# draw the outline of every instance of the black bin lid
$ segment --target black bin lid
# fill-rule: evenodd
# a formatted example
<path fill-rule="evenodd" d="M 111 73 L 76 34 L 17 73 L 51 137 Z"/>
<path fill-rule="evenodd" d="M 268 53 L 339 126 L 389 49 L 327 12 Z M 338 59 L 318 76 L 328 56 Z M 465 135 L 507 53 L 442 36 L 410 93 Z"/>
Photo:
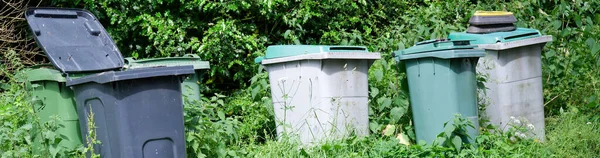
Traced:
<path fill-rule="evenodd" d="M 119 69 L 123 67 L 124 63 L 123 57 L 114 42 L 94 15 L 87 11 L 79 9 L 47 8 L 31 8 L 26 11 L 25 16 L 30 28 L 31 29 L 38 44 L 43 50 L 55 67 L 64 73 L 75 72 L 82 72 L 101 71 Z"/>

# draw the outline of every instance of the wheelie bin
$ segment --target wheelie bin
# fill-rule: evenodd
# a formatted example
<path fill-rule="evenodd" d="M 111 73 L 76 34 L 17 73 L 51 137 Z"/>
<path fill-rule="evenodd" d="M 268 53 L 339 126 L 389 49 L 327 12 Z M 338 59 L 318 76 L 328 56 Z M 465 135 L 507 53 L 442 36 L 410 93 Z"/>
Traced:
<path fill-rule="evenodd" d="M 75 98 L 83 143 L 87 145 L 92 138 L 88 135 L 92 130 L 100 144 L 93 144 L 94 152 L 104 157 L 186 157 L 182 105 L 181 83 L 186 75 L 194 74 L 193 66 L 163 67 L 145 68 L 123 71 L 124 60 L 115 44 L 97 19 L 90 13 L 84 10 L 76 9 L 41 8 L 29 8 L 25 13 L 25 17 L 31 29 L 38 44 L 53 64 L 66 77 L 66 86 L 71 87 Z M 93 121 L 95 127 L 89 128 L 88 118 Z M 90 74 L 77 78 L 73 77 L 83 73 Z"/>
<path fill-rule="evenodd" d="M 499 127 L 507 126 L 511 121 L 510 117 L 521 118 L 525 118 L 534 127 L 532 132 L 527 134 L 528 137 L 537 139 L 543 141 L 545 137 L 544 107 L 541 62 L 541 52 L 546 43 L 552 41 L 552 36 L 542 35 L 537 29 L 517 28 L 516 30 L 510 31 L 499 31 L 479 34 L 464 32 L 455 32 L 450 34 L 448 38 L 455 40 L 471 40 L 473 44 L 486 51 L 487 54 L 485 58 L 481 58 L 477 67 L 477 72 L 487 77 L 486 85 L 485 97 L 487 105 L 484 116 L 489 118 L 491 123 Z"/>
<path fill-rule="evenodd" d="M 37 65 L 25 71 L 24 72 L 28 89 L 31 93 L 32 97 L 33 110 L 37 115 L 41 126 L 54 118 L 55 117 L 59 118 L 61 126 L 55 132 L 66 137 L 58 144 L 68 149 L 73 149 L 83 144 L 82 143 L 79 122 L 73 91 L 68 87 L 66 85 L 66 79 L 59 70 L 54 69 L 52 65 L 47 64 L 43 65 Z M 33 139 L 32 151 L 38 155 L 49 155 L 44 151 L 48 149 L 43 144 L 43 138 L 39 130 L 33 130 Z"/>
<path fill-rule="evenodd" d="M 319 143 L 323 141 L 346 137 L 353 133 L 359 136 L 368 135 L 368 71 L 374 60 L 380 59 L 380 53 L 371 53 L 363 46 L 335 46 L 313 45 L 277 45 L 267 47 L 266 56 L 257 58 L 255 62 L 263 64 L 269 74 L 269 79 L 276 118 L 278 135 L 298 136 L 303 144 L 309 145 Z"/>
<path fill-rule="evenodd" d="M 474 138 L 478 135 L 478 122 L 477 93 L 475 67 L 477 64 L 477 59 L 485 55 L 484 51 L 479 49 L 475 49 L 476 45 L 471 45 L 469 41 L 447 40 L 441 39 L 420 42 L 410 48 L 394 52 L 395 60 L 406 66 L 406 72 L 410 94 L 410 99 L 416 136 L 418 141 L 422 140 L 431 143 L 435 141 L 437 135 L 444 131 L 444 123 L 452 120 L 456 114 L 460 114 L 470 120 L 476 128 L 468 128 L 467 135 L 459 136 L 466 142 L 473 142 Z"/>

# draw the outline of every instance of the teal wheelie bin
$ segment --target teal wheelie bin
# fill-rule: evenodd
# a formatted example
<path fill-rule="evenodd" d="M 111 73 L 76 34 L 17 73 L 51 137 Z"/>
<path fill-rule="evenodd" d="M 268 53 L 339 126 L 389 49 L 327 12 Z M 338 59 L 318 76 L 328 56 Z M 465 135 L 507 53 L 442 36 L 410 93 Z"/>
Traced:
<path fill-rule="evenodd" d="M 396 61 L 405 65 L 410 94 L 410 101 L 412 110 L 416 136 L 418 141 L 422 140 L 431 143 L 435 141 L 437 135 L 444 131 L 444 123 L 452 120 L 456 114 L 460 114 L 470 120 L 475 127 L 466 131 L 467 135 L 459 136 L 466 142 L 472 142 L 474 137 L 478 135 L 477 91 L 475 67 L 479 57 L 486 55 L 483 50 L 477 49 L 467 41 L 454 41 L 442 39 L 443 40 L 432 40 L 420 42 L 414 46 L 403 50 L 395 51 L 393 55 Z"/>

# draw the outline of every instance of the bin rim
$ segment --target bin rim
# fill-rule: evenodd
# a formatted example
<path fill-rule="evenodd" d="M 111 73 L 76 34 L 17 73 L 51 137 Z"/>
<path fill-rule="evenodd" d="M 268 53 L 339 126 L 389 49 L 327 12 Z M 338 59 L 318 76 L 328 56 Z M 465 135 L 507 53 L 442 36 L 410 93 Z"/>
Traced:
<path fill-rule="evenodd" d="M 316 60 L 337 59 L 343 59 L 364 60 L 376 60 L 381 58 L 381 57 L 380 53 L 374 53 L 372 52 L 366 53 L 348 52 L 350 53 L 342 52 L 332 52 L 328 53 L 309 54 L 286 57 L 277 58 L 271 59 L 265 59 L 260 61 L 260 63 L 264 65 L 280 63 L 293 61 L 306 60 Z"/>
<path fill-rule="evenodd" d="M 429 40 L 418 42 L 413 46 L 403 50 L 394 51 L 393 56 L 397 61 L 410 59 L 432 57 L 437 58 L 448 59 L 452 58 L 475 57 L 480 57 L 485 55 L 485 52 L 482 50 L 476 49 L 477 45 L 471 45 L 469 40 L 460 40 L 438 39 L 432 39 L 434 40 Z"/>
<path fill-rule="evenodd" d="M 471 40 L 460 40 L 438 39 L 431 39 L 433 40 L 429 40 L 418 42 L 413 46 L 406 49 L 395 51 L 394 54 L 399 55 L 415 54 L 431 52 L 448 50 L 461 49 L 471 49 L 476 48 L 476 46 L 470 44 Z"/>
<path fill-rule="evenodd" d="M 481 57 L 485 56 L 486 54 L 485 50 L 479 49 L 454 49 L 450 50 L 437 51 L 421 53 L 407 54 L 402 54 L 398 52 L 393 52 L 396 54 L 394 58 L 397 61 L 422 58 L 436 58 L 445 59 L 460 58 Z"/>
<path fill-rule="evenodd" d="M 268 46 L 265 55 L 255 58 L 255 63 L 260 63 L 263 61 L 261 60 L 280 58 L 305 55 L 308 54 L 339 53 L 369 53 L 367 47 L 363 46 L 339 45 L 271 45 L 273 46 Z"/>
<path fill-rule="evenodd" d="M 110 71 L 89 75 L 79 78 L 75 79 L 67 80 L 66 85 L 69 86 L 75 86 L 84 84 L 89 83 L 97 83 L 102 84 L 119 81 L 140 79 L 147 78 L 167 76 L 181 76 L 193 74 L 195 73 L 192 65 L 188 65 L 186 66 L 159 67 L 148 68 L 144 68 L 134 69 L 126 71 Z"/>
<path fill-rule="evenodd" d="M 187 54 L 181 57 L 173 57 L 155 58 L 136 60 L 131 57 L 125 58 L 125 68 L 128 69 L 134 69 L 151 67 L 170 66 L 180 66 L 191 65 L 196 70 L 206 69 L 210 69 L 210 65 L 208 61 L 202 61 L 200 57 L 194 54 Z"/>
<path fill-rule="evenodd" d="M 539 30 L 532 29 L 526 28 L 518 28 L 513 31 L 501 32 L 497 32 L 481 34 L 468 33 L 464 32 L 453 32 L 448 35 L 448 38 L 452 40 L 472 40 L 471 44 L 475 45 L 486 44 L 492 44 L 508 42 L 521 40 L 538 37 L 542 36 Z"/>
<path fill-rule="evenodd" d="M 482 44 L 478 45 L 478 48 L 489 50 L 504 50 L 519 47 L 526 46 L 530 45 L 541 44 L 545 45 L 547 42 L 551 42 L 553 40 L 553 36 L 549 35 L 545 35 L 543 36 L 537 37 L 520 40 L 514 41 L 506 42 L 491 44 Z"/>
<path fill-rule="evenodd" d="M 51 81 L 62 82 L 66 82 L 66 79 L 61 72 L 53 68 L 46 68 L 42 67 L 38 68 L 33 67 L 35 68 L 29 68 L 23 71 L 25 77 L 28 82 L 43 81 Z"/>

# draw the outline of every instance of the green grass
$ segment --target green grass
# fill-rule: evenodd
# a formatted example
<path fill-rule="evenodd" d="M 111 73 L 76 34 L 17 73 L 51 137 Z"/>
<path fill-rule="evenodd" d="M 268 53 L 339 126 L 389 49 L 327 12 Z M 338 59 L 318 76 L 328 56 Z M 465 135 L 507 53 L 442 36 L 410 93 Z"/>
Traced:
<path fill-rule="evenodd" d="M 598 119 L 598 115 L 594 116 L 580 113 L 575 110 L 571 110 L 571 111 L 564 113 L 557 117 L 552 117 L 547 119 L 547 124 L 546 128 L 547 132 L 547 139 L 546 146 L 548 150 L 555 151 L 556 156 L 561 157 L 596 157 L 600 156 L 600 124 Z"/>
<path fill-rule="evenodd" d="M 232 147 L 244 155 L 235 155 L 245 157 L 439 157 L 529 157 L 597 157 L 600 152 L 600 124 L 597 120 L 593 122 L 591 115 L 574 111 L 569 111 L 553 117 L 547 118 L 546 133 L 547 131 L 547 139 L 544 143 L 531 139 L 513 141 L 506 135 L 495 133 L 484 133 L 477 139 L 485 139 L 485 142 L 478 143 L 476 147 L 468 147 L 464 148 L 460 151 L 453 151 L 452 148 L 419 144 L 415 145 L 407 146 L 398 143 L 400 142 L 392 137 L 384 137 L 373 135 L 369 137 L 361 138 L 354 137 L 343 140 L 327 142 L 321 145 L 309 146 L 303 146 L 293 139 L 287 138 L 283 138 L 279 140 L 270 140 L 263 144 L 254 144 Z"/>

